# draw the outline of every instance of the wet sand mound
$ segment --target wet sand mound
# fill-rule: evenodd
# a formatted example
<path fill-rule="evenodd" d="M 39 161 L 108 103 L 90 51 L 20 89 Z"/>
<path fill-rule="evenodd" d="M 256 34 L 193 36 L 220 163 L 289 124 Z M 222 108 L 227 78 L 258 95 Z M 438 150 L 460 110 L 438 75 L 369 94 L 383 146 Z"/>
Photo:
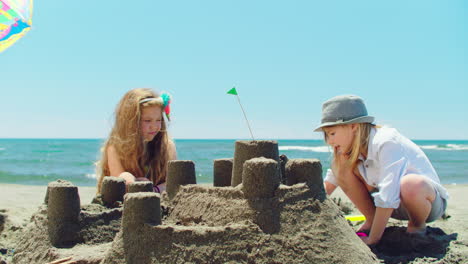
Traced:
<path fill-rule="evenodd" d="M 72 256 L 74 261 L 78 261 L 78 263 L 100 263 L 114 238 L 115 234 L 120 230 L 122 212 L 122 208 L 110 209 L 100 205 L 94 204 L 81 206 L 81 211 L 79 215 L 79 226 L 77 232 L 77 241 L 72 245 L 62 248 L 54 247 L 50 241 L 48 229 L 48 209 L 47 205 L 40 206 L 37 212 L 32 215 L 31 222 L 23 230 L 23 234 L 17 239 L 16 243 L 15 253 L 13 256 L 12 263 L 45 263 Z"/>
<path fill-rule="evenodd" d="M 406 263 L 414 260 L 418 258 L 431 258 L 435 260 L 444 258 L 447 253 L 450 242 L 457 239 L 457 234 L 447 234 L 439 228 L 427 227 L 426 234 L 408 234 L 405 227 L 397 227 L 396 226 L 386 228 L 385 232 L 379 244 L 372 247 L 374 253 L 387 264 L 400 263 Z"/>

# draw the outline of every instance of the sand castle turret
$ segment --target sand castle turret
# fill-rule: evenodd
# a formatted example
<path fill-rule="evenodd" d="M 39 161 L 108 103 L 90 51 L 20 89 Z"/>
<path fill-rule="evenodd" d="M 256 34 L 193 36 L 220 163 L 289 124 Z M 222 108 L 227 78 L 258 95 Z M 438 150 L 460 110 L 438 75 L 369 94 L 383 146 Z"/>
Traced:
<path fill-rule="evenodd" d="M 215 159 L 213 169 L 214 167 L 213 174 L 213 186 L 218 187 L 220 187 L 231 186 L 231 182 L 233 165 L 233 159 L 231 158 L 226 158 L 224 159 Z"/>
<path fill-rule="evenodd" d="M 235 146 L 235 154 L 233 164 L 233 169 L 232 173 L 231 186 L 235 186 L 239 185 L 242 181 L 242 174 L 243 166 L 244 162 L 250 159 L 258 157 L 263 157 L 272 159 L 279 162 L 278 143 L 275 141 L 261 140 L 256 141 L 236 141 Z"/>
<path fill-rule="evenodd" d="M 127 193 L 146 192 L 153 192 L 153 183 L 150 181 L 138 181 L 130 184 L 129 184 Z"/>
<path fill-rule="evenodd" d="M 122 201 L 126 191 L 125 181 L 124 179 L 120 177 L 108 176 L 109 177 L 104 177 L 102 184 L 101 190 L 102 198 L 103 202 L 108 206 L 113 206 L 116 202 L 121 201 Z"/>
<path fill-rule="evenodd" d="M 242 189 L 244 196 L 248 201 L 249 206 L 256 211 L 253 221 L 258 225 L 263 232 L 271 234 L 279 232 L 280 228 L 279 212 L 275 204 L 274 198 L 276 190 L 280 184 L 280 179 L 278 167 L 279 165 L 277 161 L 261 157 L 251 159 L 245 162 L 243 167 L 242 184 Z"/>
<path fill-rule="evenodd" d="M 48 222 L 48 232 L 50 243 L 56 247 L 66 247 L 74 245 L 78 242 L 80 204 L 80 200 L 78 192 L 78 188 L 69 182 L 59 180 L 48 184 L 46 199 L 48 206 L 47 212 Z"/>
<path fill-rule="evenodd" d="M 179 189 L 180 185 L 196 184 L 195 165 L 193 161 L 185 160 L 173 160 L 168 162 L 168 174 L 166 182 L 166 190 L 170 200 L 177 194 Z"/>
<path fill-rule="evenodd" d="M 278 170 L 278 162 L 272 159 L 260 157 L 251 159 L 245 162 L 243 167 L 242 182 L 242 188 L 244 195 L 247 199 L 268 198 L 272 198 L 276 189 L 280 185 L 280 180 Z"/>
<path fill-rule="evenodd" d="M 285 168 L 286 180 L 287 185 L 293 185 L 299 183 L 306 183 L 312 191 L 316 194 L 318 198 L 325 199 L 325 192 L 323 183 L 322 172 L 322 167 L 320 161 L 317 159 L 290 159 L 286 164 Z"/>
<path fill-rule="evenodd" d="M 146 223 L 153 225 L 161 225 L 161 219 L 160 195 L 156 193 L 152 192 L 141 192 L 139 193 L 130 193 L 125 195 L 124 208 L 123 212 L 122 221 L 123 232 L 131 235 L 137 229 L 142 225 Z"/>
<path fill-rule="evenodd" d="M 142 254 L 142 247 L 147 246 L 142 244 L 142 234 L 145 233 L 145 227 L 150 226 L 161 225 L 162 221 L 161 218 L 160 195 L 152 192 L 141 192 L 137 193 L 130 193 L 125 195 L 124 208 L 122 218 L 122 231 L 123 243 L 126 254 L 126 263 L 150 263 L 147 254 Z"/>

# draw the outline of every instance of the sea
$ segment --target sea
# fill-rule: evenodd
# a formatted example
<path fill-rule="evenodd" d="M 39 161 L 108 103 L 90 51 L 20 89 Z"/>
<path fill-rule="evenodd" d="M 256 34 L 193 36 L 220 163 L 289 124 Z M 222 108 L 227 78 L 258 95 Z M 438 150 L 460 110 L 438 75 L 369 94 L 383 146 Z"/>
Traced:
<path fill-rule="evenodd" d="M 50 182 L 59 179 L 67 180 L 78 186 L 96 186 L 95 162 L 100 158 L 103 139 L 0 139 L 0 183 L 5 183 L 29 185 L 46 185 Z M 433 164 L 443 184 L 468 184 L 468 140 L 413 140 L 417 145 L 422 148 Z M 235 140 L 211 140 L 175 139 L 178 159 L 183 160 L 191 160 L 195 162 L 197 183 L 213 183 L 213 160 L 223 158 L 230 158 L 234 156 Z M 321 161 L 324 175 L 330 165 L 331 155 L 331 149 L 321 140 L 277 140 L 280 154 L 284 154 L 289 158 L 315 158 Z"/>

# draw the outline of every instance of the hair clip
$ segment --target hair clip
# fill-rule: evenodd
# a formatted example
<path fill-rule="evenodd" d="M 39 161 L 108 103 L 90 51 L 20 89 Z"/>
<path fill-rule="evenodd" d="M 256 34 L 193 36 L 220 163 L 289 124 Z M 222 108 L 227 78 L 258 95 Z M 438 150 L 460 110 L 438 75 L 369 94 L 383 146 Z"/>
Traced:
<path fill-rule="evenodd" d="M 171 95 L 165 92 L 163 92 L 160 98 L 162 98 L 163 104 L 163 108 L 167 118 L 170 122 L 170 111 Z"/>
<path fill-rule="evenodd" d="M 170 108 L 171 98 L 170 94 L 163 92 L 160 97 L 154 98 L 155 97 L 147 98 L 143 99 L 139 101 L 139 105 L 140 104 L 151 101 L 157 101 L 163 105 L 163 109 L 168 120 L 170 121 Z"/>

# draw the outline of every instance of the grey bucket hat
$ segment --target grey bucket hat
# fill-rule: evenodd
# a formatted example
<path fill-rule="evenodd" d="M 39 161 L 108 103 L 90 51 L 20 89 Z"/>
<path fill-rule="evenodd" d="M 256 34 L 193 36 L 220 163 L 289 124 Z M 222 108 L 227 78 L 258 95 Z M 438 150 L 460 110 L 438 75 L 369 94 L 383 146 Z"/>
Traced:
<path fill-rule="evenodd" d="M 317 132 L 322 131 L 323 127 L 356 123 L 373 123 L 375 117 L 369 116 L 365 105 L 363 100 L 359 97 L 354 95 L 341 95 L 332 98 L 323 103 L 322 108 L 322 115 L 321 124 L 313 131 Z"/>

